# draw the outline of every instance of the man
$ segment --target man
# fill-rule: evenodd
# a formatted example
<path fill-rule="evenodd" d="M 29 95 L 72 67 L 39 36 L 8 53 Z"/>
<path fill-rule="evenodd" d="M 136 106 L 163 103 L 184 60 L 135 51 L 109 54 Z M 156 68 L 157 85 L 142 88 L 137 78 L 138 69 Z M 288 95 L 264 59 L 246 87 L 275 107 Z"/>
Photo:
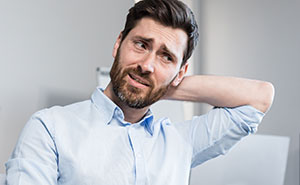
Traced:
<path fill-rule="evenodd" d="M 7 184 L 11 185 L 20 184 L 38 184 L 91 185 L 95 184 L 112 185 L 179 185 L 188 184 L 190 168 L 226 152 L 243 137 L 256 131 L 258 124 L 271 105 L 274 93 L 273 86 L 267 82 L 232 77 L 210 76 L 194 76 L 184 77 L 188 66 L 187 61 L 195 47 L 198 34 L 193 14 L 184 4 L 176 0 L 144 0 L 135 5 L 128 14 L 125 27 L 118 37 L 113 49 L 114 62 L 110 73 L 111 81 L 105 90 L 96 89 L 90 100 L 63 107 L 55 107 L 35 113 L 24 128 L 14 151 L 6 165 L 7 169 Z M 172 123 L 166 118 L 154 121 L 149 106 L 161 99 L 170 99 L 208 103 L 216 107 L 206 114 L 181 123 Z"/>

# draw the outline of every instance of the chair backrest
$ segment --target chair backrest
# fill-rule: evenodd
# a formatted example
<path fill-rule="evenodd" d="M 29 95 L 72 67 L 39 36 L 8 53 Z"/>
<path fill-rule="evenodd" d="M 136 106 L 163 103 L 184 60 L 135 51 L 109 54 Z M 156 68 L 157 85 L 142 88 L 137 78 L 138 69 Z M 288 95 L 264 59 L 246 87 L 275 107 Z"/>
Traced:
<path fill-rule="evenodd" d="M 252 135 L 245 138 L 227 154 L 206 162 L 203 164 L 193 169 L 191 173 L 190 185 L 206 184 L 213 185 L 283 185 L 288 154 L 289 138 L 280 136 L 256 135 Z"/>
<path fill-rule="evenodd" d="M 0 185 L 5 185 L 5 174 L 0 174 Z"/>

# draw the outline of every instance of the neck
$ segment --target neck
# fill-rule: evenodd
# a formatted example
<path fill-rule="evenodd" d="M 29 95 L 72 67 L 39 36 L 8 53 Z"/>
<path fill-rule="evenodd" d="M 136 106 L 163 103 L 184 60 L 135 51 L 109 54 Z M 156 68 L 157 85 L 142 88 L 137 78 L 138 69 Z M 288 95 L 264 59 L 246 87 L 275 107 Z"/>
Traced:
<path fill-rule="evenodd" d="M 147 107 L 139 109 L 132 108 L 128 106 L 123 102 L 120 101 L 118 97 L 114 94 L 112 86 L 112 85 L 111 81 L 104 91 L 104 94 L 109 98 L 117 105 L 120 107 L 124 114 L 124 120 L 131 123 L 136 123 L 142 119 L 146 113 L 149 107 Z"/>

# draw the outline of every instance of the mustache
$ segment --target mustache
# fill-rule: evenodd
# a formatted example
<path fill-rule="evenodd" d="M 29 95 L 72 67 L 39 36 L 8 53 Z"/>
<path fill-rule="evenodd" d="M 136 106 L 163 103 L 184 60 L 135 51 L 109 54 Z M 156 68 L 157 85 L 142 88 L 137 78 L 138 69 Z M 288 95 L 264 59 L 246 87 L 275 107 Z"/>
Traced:
<path fill-rule="evenodd" d="M 128 75 L 132 77 L 133 76 L 137 77 L 138 78 L 146 84 L 151 87 L 155 86 L 154 85 L 154 83 L 152 79 L 151 78 L 149 73 L 143 73 L 140 69 L 136 68 L 127 68 L 129 69 L 125 69 L 123 73 L 125 77 L 127 75 Z"/>

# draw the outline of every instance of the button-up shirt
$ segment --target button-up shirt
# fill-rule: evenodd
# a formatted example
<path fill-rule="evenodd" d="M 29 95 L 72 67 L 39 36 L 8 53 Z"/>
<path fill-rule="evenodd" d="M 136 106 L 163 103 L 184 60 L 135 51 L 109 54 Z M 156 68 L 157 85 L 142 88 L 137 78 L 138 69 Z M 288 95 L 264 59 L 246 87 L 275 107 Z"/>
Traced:
<path fill-rule="evenodd" d="M 255 131 L 264 114 L 250 106 L 244 106 L 233 108 L 214 108 L 206 114 L 200 116 L 196 116 L 191 120 L 175 123 L 170 122 L 169 118 L 162 118 L 155 121 L 150 110 L 138 123 L 132 124 L 124 121 L 124 115 L 121 109 L 106 96 L 101 89 L 96 89 L 90 100 L 85 101 L 62 107 L 58 106 L 42 110 L 34 114 L 25 126 L 20 136 L 16 146 L 10 158 L 6 164 L 7 180 L 7 185 L 31 185 L 35 184 L 48 185 L 148 185 L 187 185 L 191 168 L 219 155 L 224 154 L 243 137 Z"/>

